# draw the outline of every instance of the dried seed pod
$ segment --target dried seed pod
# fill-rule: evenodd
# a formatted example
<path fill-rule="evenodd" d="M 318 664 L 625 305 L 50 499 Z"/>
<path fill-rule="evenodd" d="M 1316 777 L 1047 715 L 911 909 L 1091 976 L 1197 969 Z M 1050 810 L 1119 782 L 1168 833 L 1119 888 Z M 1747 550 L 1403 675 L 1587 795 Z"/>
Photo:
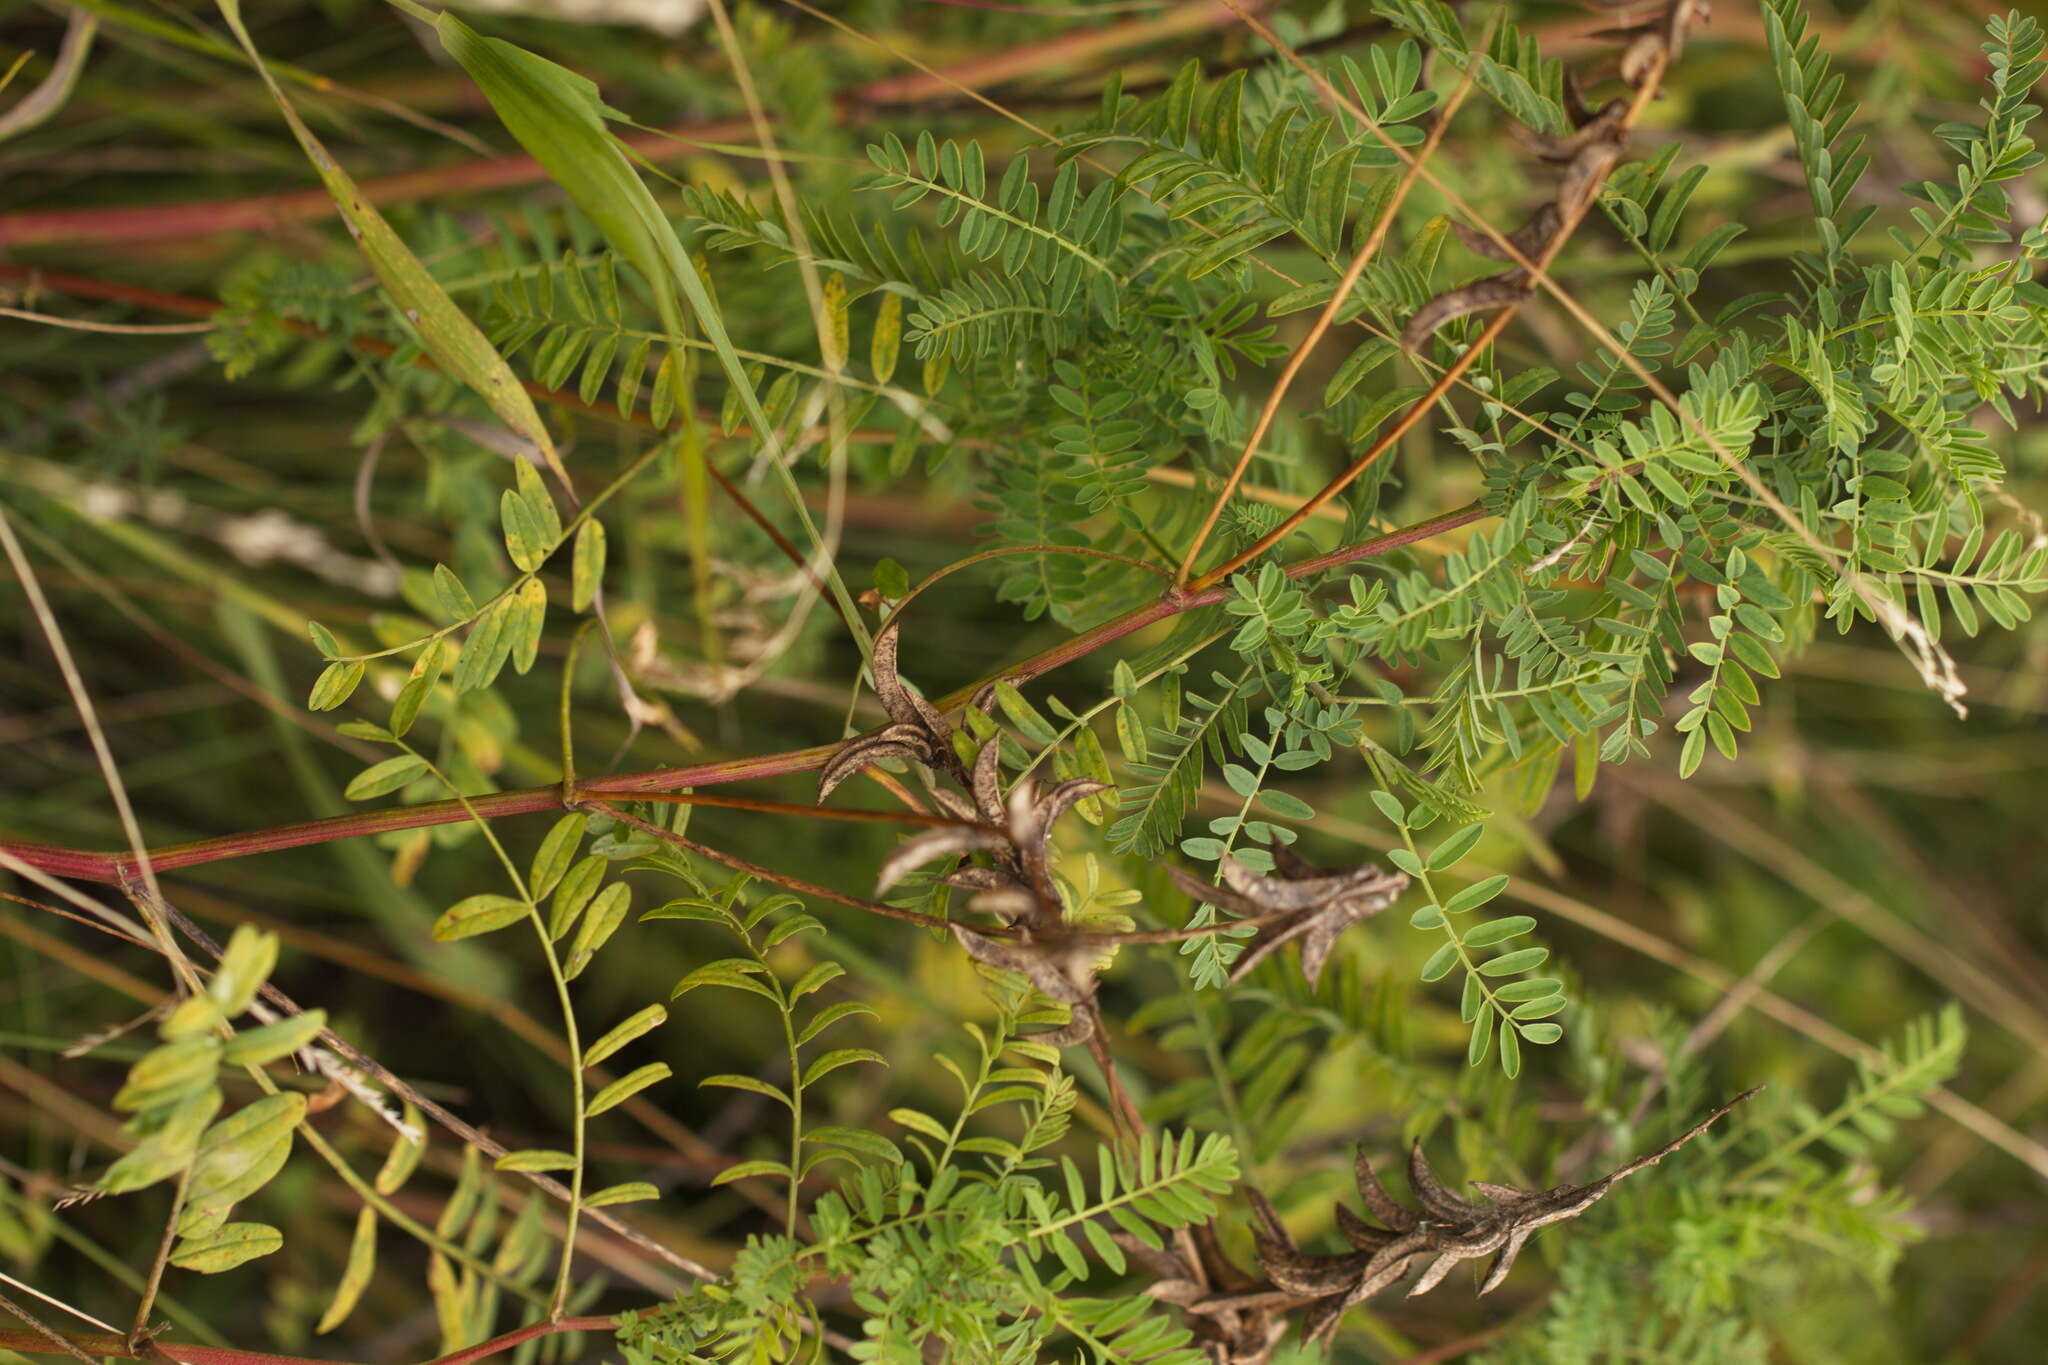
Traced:
<path fill-rule="evenodd" d="M 1071 1021 L 1060 1028 L 1031 1036 L 1031 1041 L 1055 1047 L 1071 1046 L 1090 1039 L 1099 1026 L 1095 979 L 1101 953 L 1100 942 L 1084 935 L 1061 933 L 1038 934 L 1028 929 L 1016 940 L 994 939 L 961 925 L 954 925 L 955 936 L 973 959 L 987 966 L 1024 975 L 1043 996 L 1070 1007 Z"/>
<path fill-rule="evenodd" d="M 1506 239 L 1514 254 L 1504 248 L 1492 235 L 1478 231 L 1454 220 L 1452 224 L 1453 230 L 1469 251 L 1492 260 L 1517 263 L 1516 254 L 1524 261 L 1534 261 L 1544 252 L 1562 224 L 1556 203 L 1547 203 L 1540 207 L 1528 222 Z"/>
<path fill-rule="evenodd" d="M 1314 988 L 1336 940 L 1346 929 L 1390 906 L 1410 882 L 1406 874 L 1371 865 L 1340 871 L 1321 868 L 1302 860 L 1283 844 L 1266 845 L 1274 859 L 1276 876 L 1263 876 L 1228 855 L 1222 865 L 1225 887 L 1212 886 L 1175 867 L 1168 872 L 1178 887 L 1197 900 L 1247 916 L 1266 917 L 1233 966 L 1229 979 L 1234 984 L 1286 943 L 1300 940 L 1302 973 Z"/>
<path fill-rule="evenodd" d="M 848 739 L 820 772 L 819 802 L 848 778 L 873 764 L 890 759 L 912 761 L 961 776 L 961 766 L 952 746 L 953 727 L 936 707 L 909 689 L 902 681 L 898 670 L 899 622 L 893 621 L 875 637 L 870 666 L 875 692 L 892 723 L 880 730 Z"/>
<path fill-rule="evenodd" d="M 1257 1281 L 1224 1254 L 1212 1223 L 1190 1227 L 1184 1237 L 1156 1248 L 1126 1233 L 1110 1233 L 1111 1239 L 1135 1261 L 1159 1278 L 1145 1291 L 1150 1297 L 1179 1307 L 1208 1361 L 1215 1365 L 1267 1365 L 1286 1332 L 1285 1304 L 1264 1301 L 1245 1293 L 1257 1289 Z"/>
<path fill-rule="evenodd" d="M 1485 1294 L 1501 1284 L 1528 1238 L 1539 1228 L 1578 1217 L 1622 1180 L 1675 1152 L 1757 1091 L 1753 1088 L 1723 1105 L 1665 1145 L 1588 1184 L 1533 1191 L 1502 1184 L 1474 1181 L 1473 1188 L 1487 1202 L 1478 1205 L 1455 1196 L 1436 1178 L 1417 1142 L 1410 1154 L 1408 1179 L 1421 1212 L 1405 1209 L 1388 1194 L 1361 1152 L 1354 1169 L 1362 1200 L 1384 1227 L 1376 1227 L 1339 1208 L 1339 1226 L 1356 1250 L 1329 1256 L 1301 1253 L 1264 1197 L 1251 1191 L 1259 1260 L 1279 1288 L 1313 1300 L 1304 1319 L 1304 1334 L 1310 1342 L 1328 1341 L 1346 1310 L 1403 1280 L 1418 1262 L 1429 1262 L 1409 1293 L 1411 1297 L 1432 1290 L 1462 1261 L 1491 1255 L 1495 1259 L 1478 1291 Z"/>
<path fill-rule="evenodd" d="M 1433 298 L 1412 316 L 1402 332 L 1401 344 L 1410 351 L 1419 350 L 1438 329 L 1456 318 L 1518 302 L 1532 291 L 1525 271 L 1517 269 L 1447 291 Z"/>

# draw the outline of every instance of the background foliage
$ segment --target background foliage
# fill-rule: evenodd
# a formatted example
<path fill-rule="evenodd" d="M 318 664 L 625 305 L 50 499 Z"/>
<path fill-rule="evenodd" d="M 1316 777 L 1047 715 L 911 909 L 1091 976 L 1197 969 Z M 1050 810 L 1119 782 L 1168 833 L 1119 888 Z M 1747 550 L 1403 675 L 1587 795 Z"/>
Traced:
<path fill-rule="evenodd" d="M 1321 1321 L 1340 1361 L 2034 1360 L 2044 1330 L 2048 974 L 2038 902 L 2044 564 L 2048 189 L 2031 137 L 2043 32 L 2023 7 L 1746 3 L 1623 10 L 1359 0 L 1270 4 L 690 6 L 680 33 L 341 1 L 207 6 L 9 6 L 0 219 L 0 507 L 8 529 L 0 997 L 0 1259 L 20 1312 L 65 1333 L 166 1324 L 165 1343 L 354 1360 L 523 1358 L 1293 1360 Z M 1767 1091 L 1527 1250 L 1486 1298 L 1469 1263 L 1423 1298 L 1384 1293 L 1326 1321 L 1309 1293 L 1259 1295 L 1290 1241 L 1313 1260 L 1355 1219 L 1354 1147 L 1413 1205 L 1412 1143 L 1454 1193 L 1592 1183 L 1759 1083 Z M 357 813 L 342 833 L 175 847 Z M 1299 886 L 1321 887 L 1314 921 L 1273 909 Z M 971 846 L 980 880 L 942 880 Z"/>

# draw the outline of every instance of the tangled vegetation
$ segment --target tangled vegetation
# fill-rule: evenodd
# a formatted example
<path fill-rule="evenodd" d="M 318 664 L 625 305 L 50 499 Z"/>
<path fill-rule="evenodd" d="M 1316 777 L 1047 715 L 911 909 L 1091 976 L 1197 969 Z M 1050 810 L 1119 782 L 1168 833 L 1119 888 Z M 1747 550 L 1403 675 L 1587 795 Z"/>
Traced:
<path fill-rule="evenodd" d="M 11 574 L 0 922 L 14 969 L 0 1024 L 0 1354 L 247 1365 L 330 1360 L 1115 1363 L 2034 1360 L 2044 1330 L 2048 947 L 2034 902 L 2048 530 L 2034 509 L 2048 455 L 2048 179 L 2031 136 L 2048 38 L 2033 15 L 1954 6 L 1393 0 L 749 3 L 144 5 L 92 0 L 22 14 L 0 115 L 11 194 L 0 206 L 0 540 Z"/>

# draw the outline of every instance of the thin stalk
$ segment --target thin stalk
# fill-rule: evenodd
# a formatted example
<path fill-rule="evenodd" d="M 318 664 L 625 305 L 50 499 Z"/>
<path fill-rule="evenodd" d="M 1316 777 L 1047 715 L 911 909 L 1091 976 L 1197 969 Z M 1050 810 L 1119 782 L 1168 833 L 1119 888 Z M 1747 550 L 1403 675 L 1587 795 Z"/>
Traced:
<path fill-rule="evenodd" d="M 1330 297 L 1306 336 L 1294 349 L 1267 398 L 1239 456 L 1181 560 L 1174 581 L 1177 586 L 1186 584 L 1212 531 L 1234 495 L 1256 451 L 1264 439 L 1301 368 L 1334 323 L 1366 269 L 1382 247 L 1399 212 L 1431 155 L 1437 150 L 1457 110 L 1469 92 L 1478 68 L 1473 62 L 1442 108 L 1422 148 L 1407 166 L 1367 238 L 1339 278 Z M 1498 10 L 1488 24 L 1487 37 L 1498 20 Z"/>
<path fill-rule="evenodd" d="M 488 822 L 472 811 L 470 815 L 523 901 L 557 997 L 563 1021 L 563 1036 L 571 1082 L 572 1124 L 571 1169 L 561 1254 L 549 1308 L 549 1321 L 564 1317 L 574 1261 L 576 1235 L 586 1171 L 586 1131 L 584 1062 L 579 1032 L 567 979 L 546 922 L 526 882 Z M 401 742 L 399 748 L 418 757 L 466 809 L 471 803 L 442 771 L 423 755 Z"/>
<path fill-rule="evenodd" d="M 188 1164 L 179 1173 L 174 1186 L 172 1198 L 163 1233 L 146 1278 L 130 1331 L 130 1340 L 139 1342 L 145 1338 L 149 1322 L 174 1243 L 193 1168 Z"/>

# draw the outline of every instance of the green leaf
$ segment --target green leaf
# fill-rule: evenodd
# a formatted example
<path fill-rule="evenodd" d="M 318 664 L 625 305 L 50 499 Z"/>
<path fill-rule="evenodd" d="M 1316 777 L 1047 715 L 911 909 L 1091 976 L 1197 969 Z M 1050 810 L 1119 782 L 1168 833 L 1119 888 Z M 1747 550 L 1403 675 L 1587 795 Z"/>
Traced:
<path fill-rule="evenodd" d="M 437 564 L 433 572 L 433 584 L 436 597 L 447 616 L 449 623 L 469 620 L 477 614 L 478 607 L 458 576 L 444 565 Z"/>
<path fill-rule="evenodd" d="M 728 1073 L 724 1073 L 706 1077 L 697 1083 L 701 1087 L 729 1088 L 743 1090 L 776 1100 L 787 1108 L 794 1108 L 792 1098 L 778 1087 L 752 1077 Z"/>
<path fill-rule="evenodd" d="M 445 10 L 434 20 L 441 45 L 469 73 L 513 136 L 544 168 L 648 288 L 670 345 L 662 376 L 671 375 L 675 356 L 683 349 L 684 319 L 679 297 L 704 334 L 749 422 L 758 434 L 778 430 L 762 405 L 749 372 L 727 333 L 715 300 L 667 215 L 635 171 L 622 146 L 605 126 L 606 108 L 595 85 L 587 78 L 506 42 L 481 36 Z M 702 450 L 696 443 L 684 443 L 685 462 L 700 472 L 685 477 L 701 479 Z"/>
<path fill-rule="evenodd" d="M 994 688 L 996 699 L 1005 716 L 1024 738 L 1034 744 L 1049 745 L 1057 741 L 1058 731 L 1018 690 L 1015 686 L 1004 680 L 997 680 Z"/>
<path fill-rule="evenodd" d="M 1493 944 L 1526 933 L 1535 928 L 1536 920 L 1529 916 L 1512 916 L 1478 925 L 1465 933 L 1464 940 L 1467 946 L 1483 946 Z"/>
<path fill-rule="evenodd" d="M 653 1184 L 643 1181 L 631 1181 L 606 1187 L 586 1197 L 583 1202 L 585 1208 L 599 1208 L 626 1203 L 654 1200 L 660 1198 L 660 1191 Z"/>
<path fill-rule="evenodd" d="M 1465 888 L 1451 897 L 1443 906 L 1446 913 L 1455 914 L 1467 912 L 1493 899 L 1508 885 L 1510 878 L 1503 874 L 1489 877 Z"/>
<path fill-rule="evenodd" d="M 493 893 L 480 893 L 463 899 L 442 913 L 433 924 L 431 934 L 436 941 L 447 942 L 493 932 L 517 922 L 527 914 L 527 905 L 515 897 Z"/>
<path fill-rule="evenodd" d="M 374 764 L 356 775 L 346 786 L 343 796 L 350 800 L 366 800 L 390 793 L 408 784 L 427 770 L 426 760 L 415 754 L 402 754 Z"/>
<path fill-rule="evenodd" d="M 780 1005 L 781 999 L 774 989 L 754 978 L 764 970 L 757 964 L 745 959 L 727 958 L 704 964 L 683 977 L 672 990 L 670 1000 L 675 999 L 702 986 L 712 985 L 747 991 L 762 996 Z"/>
<path fill-rule="evenodd" d="M 801 1083 L 807 1088 L 837 1068 L 857 1063 L 870 1062 L 888 1065 L 880 1053 L 865 1048 L 844 1048 L 830 1051 L 817 1057 L 807 1065 Z"/>
<path fill-rule="evenodd" d="M 877 1012 L 871 1007 L 859 1001 L 840 1001 L 821 1009 L 799 1033 L 797 1039 L 799 1047 L 807 1044 L 820 1035 L 828 1028 L 846 1018 L 860 1016 L 877 1017 Z"/>
<path fill-rule="evenodd" d="M 221 1059 L 224 1064 L 240 1066 L 260 1066 L 298 1051 L 313 1041 L 326 1025 L 326 1011 L 314 1009 L 257 1028 L 240 1032 L 224 1043 Z"/>
<path fill-rule="evenodd" d="M 811 1129 L 804 1134 L 804 1141 L 842 1148 L 892 1169 L 903 1160 L 902 1152 L 895 1143 L 870 1130 L 828 1125 L 822 1125 Z"/>
<path fill-rule="evenodd" d="M 593 853 L 584 857 L 561 876 L 552 898 L 548 927 L 551 939 L 559 941 L 576 922 L 595 894 L 609 865 L 605 858 Z"/>
<path fill-rule="evenodd" d="M 547 1149 L 524 1149 L 509 1152 L 497 1158 L 493 1164 L 493 1170 L 516 1172 L 539 1172 L 572 1170 L 578 1165 L 573 1154 L 564 1151 Z"/>
<path fill-rule="evenodd" d="M 631 892 L 629 886 L 623 882 L 615 882 L 603 890 L 595 899 L 579 925 L 565 967 L 565 978 L 574 979 L 616 930 L 629 909 Z"/>
<path fill-rule="evenodd" d="M 572 812 L 560 818 L 545 837 L 536 852 L 529 869 L 528 884 L 531 895 L 537 900 L 546 896 L 556 887 L 569 867 L 584 834 L 587 818 L 582 812 Z"/>
<path fill-rule="evenodd" d="M 1443 841 L 1430 854 L 1426 865 L 1429 871 L 1441 871 L 1452 867 L 1470 852 L 1484 833 L 1485 825 L 1473 824 L 1459 831 Z"/>
<path fill-rule="evenodd" d="M 943 1143 L 951 1139 L 951 1133 L 935 1119 L 919 1111 L 907 1108 L 898 1108 L 890 1110 L 887 1117 L 905 1128 Z"/>
<path fill-rule="evenodd" d="M 1480 964 L 1479 971 L 1488 976 L 1510 975 L 1528 970 L 1540 964 L 1548 958 L 1550 950 L 1540 947 L 1533 947 L 1509 953 Z"/>
<path fill-rule="evenodd" d="M 585 1109 L 585 1117 L 595 1117 L 648 1087 L 668 1078 L 672 1073 L 667 1063 L 655 1062 L 641 1067 L 606 1086 L 591 1098 Z"/>
<path fill-rule="evenodd" d="M 659 1003 L 648 1005 L 608 1031 L 584 1051 L 583 1062 L 586 1067 L 595 1066 L 623 1047 L 666 1022 L 668 1015 L 665 1008 Z"/>
<path fill-rule="evenodd" d="M 782 1162 L 766 1160 L 751 1160 L 738 1163 L 721 1171 L 711 1179 L 710 1185 L 716 1187 L 749 1177 L 770 1176 L 785 1180 L 792 1176 L 788 1166 Z"/>

